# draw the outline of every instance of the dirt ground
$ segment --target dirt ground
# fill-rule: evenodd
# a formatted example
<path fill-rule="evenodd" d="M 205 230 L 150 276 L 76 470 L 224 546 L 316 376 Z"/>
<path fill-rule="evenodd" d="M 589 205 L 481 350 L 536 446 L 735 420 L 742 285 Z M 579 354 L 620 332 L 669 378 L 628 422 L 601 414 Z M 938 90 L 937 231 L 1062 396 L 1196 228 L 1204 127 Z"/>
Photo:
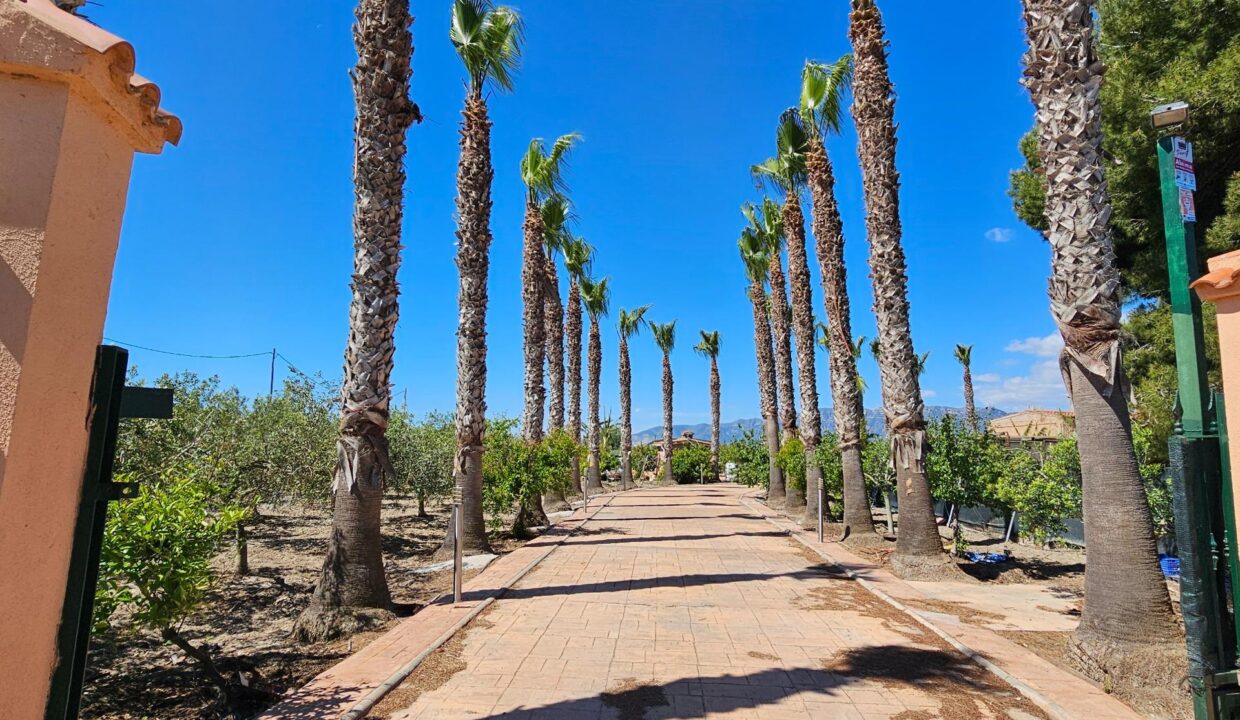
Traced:
<path fill-rule="evenodd" d="M 324 555 L 331 516 L 324 510 L 297 508 L 263 508 L 263 518 L 250 529 L 249 554 L 250 576 L 234 577 L 231 549 L 216 557 L 217 580 L 204 605 L 181 629 L 189 641 L 208 650 L 223 673 L 243 676 L 253 686 L 278 695 L 299 686 L 385 632 L 386 626 L 344 640 L 301 646 L 290 638 L 293 623 L 310 598 Z M 219 716 L 211 701 L 211 692 L 191 659 L 152 633 L 107 633 L 93 637 L 83 696 L 82 718 L 102 720 L 214 720 Z M 407 498 L 387 498 L 383 507 L 384 549 L 388 578 L 394 601 L 411 613 L 451 587 L 451 570 L 427 574 L 413 571 L 426 564 L 445 536 L 448 512 L 437 504 L 427 508 L 430 518 L 418 517 L 416 502 Z M 494 549 L 503 554 L 521 545 L 521 540 L 493 536 Z"/>

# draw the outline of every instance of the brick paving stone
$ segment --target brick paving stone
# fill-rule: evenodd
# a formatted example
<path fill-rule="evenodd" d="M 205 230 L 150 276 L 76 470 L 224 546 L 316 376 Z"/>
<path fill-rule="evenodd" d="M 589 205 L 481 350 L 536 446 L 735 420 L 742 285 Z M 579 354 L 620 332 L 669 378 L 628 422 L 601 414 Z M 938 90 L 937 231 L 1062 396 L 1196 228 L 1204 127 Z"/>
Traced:
<path fill-rule="evenodd" d="M 953 702 L 952 719 L 959 720 L 970 696 L 1019 697 L 1011 687 L 987 673 L 965 677 L 951 666 L 969 662 L 908 616 L 889 609 L 875 616 L 872 602 L 849 600 L 866 591 L 825 560 L 820 562 L 767 520 L 768 511 L 742 498 L 747 490 L 730 484 L 637 490 L 613 496 L 605 507 L 594 506 L 586 531 L 566 537 L 566 529 L 580 525 L 581 513 L 563 527 L 500 559 L 465 587 L 471 603 L 494 595 L 551 545 L 563 543 L 487 610 L 484 620 L 466 627 L 460 659 L 466 668 L 420 695 L 411 706 L 390 715 L 390 720 L 474 720 L 720 718 L 731 720 L 860 720 L 940 717 L 945 697 Z M 438 605 L 419 613 L 344 662 L 328 670 L 262 718 L 334 719 L 460 619 L 469 609 Z M 1014 667 L 1033 677 L 1043 694 L 1058 702 L 1056 681 L 1072 696 L 1072 719 L 1129 720 L 1139 717 L 1118 702 L 1000 637 L 986 653 L 1003 668 Z M 899 598 L 917 590 L 839 549 L 830 558 Z M 984 629 L 963 625 L 950 628 L 965 645 L 999 637 Z M 1001 719 L 1045 717 L 1027 703 Z M 979 702 L 976 718 L 993 717 Z"/>
<path fill-rule="evenodd" d="M 922 636 L 916 621 L 867 616 L 865 607 L 823 606 L 815 592 L 856 584 L 807 557 L 804 551 L 740 501 L 745 489 L 728 485 L 646 489 L 618 495 L 589 522 L 588 531 L 569 537 L 554 553 L 492 606 L 482 627 L 468 628 L 461 659 L 467 668 L 421 696 L 392 720 L 463 717 L 511 720 L 529 718 L 693 718 L 831 720 L 938 716 L 941 695 L 921 683 L 885 676 L 880 663 L 864 660 L 866 653 L 910 653 L 928 660 L 964 662 L 963 657 Z M 962 678 L 952 693 L 980 692 Z M 995 677 L 993 687 L 1014 697 L 1012 690 Z"/>

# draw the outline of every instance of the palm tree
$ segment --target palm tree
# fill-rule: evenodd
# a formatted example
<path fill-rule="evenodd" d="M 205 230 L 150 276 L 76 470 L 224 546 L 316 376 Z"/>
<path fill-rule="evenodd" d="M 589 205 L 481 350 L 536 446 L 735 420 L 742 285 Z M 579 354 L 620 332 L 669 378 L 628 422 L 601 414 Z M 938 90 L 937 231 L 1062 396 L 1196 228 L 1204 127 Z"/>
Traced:
<path fill-rule="evenodd" d="M 786 486 L 782 471 L 777 462 L 780 443 L 777 383 L 772 343 L 772 335 L 765 284 L 769 269 L 771 241 L 766 236 L 772 232 L 781 232 L 779 206 L 771 204 L 774 216 L 761 212 L 749 203 L 742 207 L 742 212 L 749 222 L 749 226 L 743 229 L 738 244 L 741 256 L 750 285 L 748 292 L 753 309 L 755 350 L 761 411 L 768 454 L 769 470 L 767 504 L 776 507 L 784 503 L 786 495 Z"/>
<path fill-rule="evenodd" d="M 971 372 L 971 345 L 957 344 L 955 348 L 954 354 L 957 361 L 963 366 L 963 388 L 967 425 L 975 431 L 978 427 L 978 418 L 976 412 L 974 397 L 974 391 Z"/>
<path fill-rule="evenodd" d="M 827 322 L 823 329 L 823 340 L 827 347 L 835 424 L 842 465 L 844 512 L 843 538 L 855 542 L 872 542 L 876 539 L 862 465 L 864 411 L 862 404 L 863 382 L 857 370 L 858 347 L 853 345 L 841 214 L 834 193 L 835 180 L 832 165 L 826 149 L 826 139 L 840 130 L 845 96 L 852 83 L 852 57 L 847 55 L 829 65 L 807 60 L 802 75 L 801 98 L 799 108 L 803 124 L 809 135 L 805 164 L 813 211 L 811 220 L 824 291 L 824 306 Z"/>
<path fill-rule="evenodd" d="M 797 367 L 801 410 L 798 422 L 800 438 L 804 446 L 806 483 L 803 499 L 805 506 L 801 521 L 807 527 L 816 524 L 821 475 L 817 459 L 817 448 L 821 441 L 821 417 L 819 408 L 815 359 L 815 321 L 803 215 L 800 196 L 807 182 L 806 160 L 809 144 L 809 136 L 796 109 L 789 109 L 781 115 L 777 131 L 776 155 L 751 169 L 755 180 L 772 186 L 784 194 L 784 202 L 781 213 L 787 244 L 791 300 L 792 326 L 796 341 Z"/>
<path fill-rule="evenodd" d="M 1073 651 L 1095 675 L 1110 672 L 1118 659 L 1132 667 L 1133 654 L 1163 643 L 1177 642 L 1180 632 L 1172 614 L 1166 585 L 1158 566 L 1151 517 L 1133 449 L 1124 371 L 1120 358 L 1121 283 L 1109 227 L 1110 206 L 1104 179 L 1100 94 L 1103 67 L 1095 52 L 1091 3 L 1086 0 L 1024 0 L 1024 15 L 1030 48 L 1025 57 L 1025 82 L 1036 107 L 1038 149 L 1047 180 L 1046 218 L 1053 262 L 1049 288 L 1052 313 L 1066 344 L 1060 357 L 1076 417 L 1082 479 L 1086 551 L 1085 607 L 1072 641 Z"/>
<path fill-rule="evenodd" d="M 885 30 L 875 0 L 851 0 L 850 35 L 855 63 L 852 112 L 856 128 L 866 210 L 866 228 L 870 246 L 870 265 L 881 354 L 879 362 L 884 409 L 898 481 L 900 518 L 897 548 L 891 559 L 893 572 L 903 577 L 941 577 L 955 569 L 942 548 L 924 468 L 926 448 L 924 410 L 910 328 L 905 256 L 901 245 L 901 229 L 898 204 L 899 178 L 895 160 L 896 144 L 893 89 L 887 71 Z"/>
<path fill-rule="evenodd" d="M 770 222 L 772 218 L 777 218 L 778 231 L 764 235 L 771 245 L 768 275 L 770 290 L 768 298 L 773 335 L 778 399 L 782 442 L 797 437 L 797 423 L 796 408 L 793 391 L 793 367 L 792 363 L 790 309 L 788 302 L 785 277 L 782 267 L 782 256 L 785 232 L 782 214 L 779 205 L 769 198 L 763 197 L 762 218 Z M 786 486 L 787 499 L 790 505 L 798 505 L 804 502 L 799 489 Z"/>
<path fill-rule="evenodd" d="M 581 391 L 582 383 L 582 283 L 587 279 L 593 256 L 593 249 L 583 238 L 569 238 L 565 239 L 563 248 L 566 271 L 570 279 L 565 325 L 568 366 L 568 424 L 570 433 L 576 443 L 580 443 L 582 439 Z M 582 489 L 579 462 L 574 458 L 571 477 L 572 486 L 579 493 Z"/>
<path fill-rule="evenodd" d="M 664 324 L 650 323 L 651 332 L 663 355 L 662 391 L 663 395 L 663 442 L 664 460 L 663 485 L 676 485 L 672 468 L 673 446 L 673 378 L 670 360 L 670 354 L 674 347 L 675 337 L 675 320 Z"/>
<path fill-rule="evenodd" d="M 711 425 L 712 429 L 710 452 L 711 474 L 718 481 L 720 469 L 720 414 L 721 386 L 717 360 L 720 349 L 720 331 L 708 331 L 700 330 L 701 340 L 694 348 L 695 351 L 710 360 Z"/>
<path fill-rule="evenodd" d="M 459 310 L 457 357 L 457 404 L 454 417 L 458 447 L 453 472 L 462 504 L 462 535 L 465 552 L 484 552 L 489 549 L 482 507 L 482 458 L 485 428 L 486 350 L 486 322 L 490 241 L 491 187 L 494 173 L 490 153 L 490 120 L 483 90 L 490 87 L 503 91 L 512 90 L 514 73 L 519 62 L 522 31 L 520 16 L 511 8 L 494 6 L 490 0 L 454 0 L 449 37 L 469 74 L 461 132 L 457 185 L 458 248 L 456 261 L 460 277 L 458 298 Z M 450 526 L 440 555 L 451 553 L 455 529 Z"/>
<path fill-rule="evenodd" d="M 588 355 L 588 401 L 589 423 L 589 463 L 585 486 L 590 490 L 597 491 L 602 489 L 600 468 L 601 464 L 601 441 L 599 411 L 599 391 L 602 353 L 599 320 L 607 314 L 610 297 L 608 277 L 597 281 L 584 277 L 581 282 L 581 298 L 590 320 Z"/>
<path fill-rule="evenodd" d="M 644 316 L 652 305 L 643 305 L 632 311 L 620 309 L 618 322 L 619 340 L 618 346 L 621 417 L 621 435 L 620 440 L 621 462 L 621 489 L 629 489 L 635 486 L 632 476 L 631 460 L 632 438 L 631 411 L 631 368 L 628 344 L 629 339 L 635 335 L 645 323 Z"/>
<path fill-rule="evenodd" d="M 534 444 L 542 440 L 546 389 L 543 372 L 546 355 L 545 292 L 547 257 L 544 253 L 545 236 L 542 205 L 551 195 L 564 191 L 563 166 L 567 154 L 579 138 L 577 134 L 568 134 L 556 139 L 549 153 L 545 150 L 542 139 L 532 139 L 520 163 L 520 175 L 527 188 L 524 227 L 522 274 L 522 287 L 525 357 L 523 435 L 527 443 Z"/>
<path fill-rule="evenodd" d="M 342 415 L 337 443 L 338 458 L 332 486 L 334 500 L 332 524 L 325 561 L 310 603 L 295 625 L 295 635 L 304 642 L 320 641 L 361 629 L 377 618 L 390 617 L 391 598 L 385 575 L 379 534 L 384 475 L 394 474 L 389 458 L 386 433 L 390 406 L 390 378 L 393 366 L 394 334 L 398 318 L 398 282 L 407 130 L 421 115 L 409 96 L 412 51 L 411 18 L 406 0 L 360 0 L 352 33 L 359 59 L 352 77 L 356 108 L 354 155 L 354 269 L 342 392 Z"/>
<path fill-rule="evenodd" d="M 527 444 L 534 445 L 542 441 L 546 389 L 544 374 L 547 344 L 546 329 L 547 266 L 548 258 L 544 251 L 546 236 L 543 214 L 544 202 L 564 192 L 563 168 L 567 154 L 579 138 L 577 134 L 568 134 L 557 139 L 548 153 L 539 137 L 532 140 L 520 162 L 520 175 L 526 187 L 522 273 L 522 288 L 525 367 L 524 378 L 524 410 L 522 426 L 524 439 Z M 524 485 L 519 478 L 514 489 L 519 505 L 513 528 L 514 535 L 523 536 L 527 528 L 549 523 L 537 493 L 524 492 Z"/>
<path fill-rule="evenodd" d="M 564 308 L 561 300 L 559 277 L 555 257 L 557 253 L 562 253 L 567 242 L 572 239 L 568 231 L 568 224 L 571 216 L 568 199 L 562 193 L 553 193 L 542 202 L 541 211 L 546 257 L 544 272 L 544 309 L 548 382 L 548 423 L 550 431 L 564 428 L 565 392 Z"/>

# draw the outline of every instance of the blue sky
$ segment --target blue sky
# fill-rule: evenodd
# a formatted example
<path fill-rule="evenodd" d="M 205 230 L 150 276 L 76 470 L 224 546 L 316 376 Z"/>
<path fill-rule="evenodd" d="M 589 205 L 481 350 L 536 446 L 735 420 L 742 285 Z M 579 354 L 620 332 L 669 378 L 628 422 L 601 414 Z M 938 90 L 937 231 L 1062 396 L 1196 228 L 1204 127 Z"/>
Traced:
<path fill-rule="evenodd" d="M 709 419 L 706 362 L 691 351 L 699 328 L 722 331 L 723 419 L 757 416 L 751 316 L 735 242 L 743 223 L 737 206 L 759 197 L 748 177 L 748 166 L 772 153 L 777 114 L 796 101 L 804 59 L 833 60 L 848 50 L 846 2 L 760 2 L 756 0 L 609 3 L 526 0 L 516 4 L 528 23 L 524 62 L 513 94 L 490 96 L 495 167 L 488 400 L 491 413 L 517 414 L 521 405 L 520 260 L 522 193 L 517 161 L 530 139 L 580 131 L 586 139 L 573 156 L 569 177 L 580 233 L 598 248 L 596 272 L 613 278 L 613 313 L 604 336 L 603 411 L 618 414 L 613 328 L 615 309 L 653 303 L 652 320 L 677 319 L 675 422 L 699 423 Z M 112 339 L 187 353 L 244 354 L 276 348 L 300 368 L 338 377 L 346 331 L 351 256 L 352 2 L 325 0 L 312 3 L 186 4 L 113 2 L 88 7 L 93 20 L 136 45 L 139 71 L 161 85 L 164 105 L 185 121 L 182 145 L 135 161 L 105 334 Z M 1005 193 L 1008 172 L 1021 163 L 1015 144 L 1032 120 L 1032 107 L 1018 82 L 1023 41 L 1018 3 L 973 3 L 967 13 L 945 13 L 933 3 L 888 0 L 882 4 L 891 42 L 891 74 L 896 87 L 903 218 L 915 346 L 932 353 L 923 383 L 929 404 L 962 405 L 960 369 L 951 356 L 955 343 L 972 343 L 979 400 L 1007 409 L 1067 405 L 1055 362 L 1058 347 L 1045 293 L 1050 258 L 1045 244 L 1015 218 Z M 454 207 L 458 119 L 464 91 L 462 68 L 447 37 L 449 1 L 415 2 L 413 96 L 427 120 L 410 131 L 401 302 L 394 387 L 417 412 L 454 406 L 456 302 Z M 855 138 L 850 128 L 829 143 L 845 225 L 854 333 L 874 336 Z M 182 369 L 218 375 L 250 394 L 267 391 L 267 359 L 195 360 L 132 350 L 131 359 L 145 376 Z M 646 332 L 634 342 L 634 427 L 642 429 L 660 422 L 659 356 Z M 867 406 L 880 406 L 876 367 L 868 356 L 860 368 L 870 381 Z M 830 404 L 825 357 L 819 356 L 819 375 L 824 407 Z"/>

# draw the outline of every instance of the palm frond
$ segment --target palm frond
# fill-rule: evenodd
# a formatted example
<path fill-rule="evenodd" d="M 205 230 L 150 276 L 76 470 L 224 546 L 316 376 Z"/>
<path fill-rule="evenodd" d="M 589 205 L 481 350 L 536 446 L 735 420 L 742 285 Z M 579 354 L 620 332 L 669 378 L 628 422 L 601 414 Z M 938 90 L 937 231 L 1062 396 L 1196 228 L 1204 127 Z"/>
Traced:
<path fill-rule="evenodd" d="M 622 337 L 629 338 L 635 335 L 646 322 L 644 318 L 645 313 L 653 306 L 648 304 L 639 307 L 631 311 L 621 308 L 619 312 L 618 328 Z"/>
<path fill-rule="evenodd" d="M 876 337 L 871 343 L 870 346 L 871 353 L 875 360 L 881 360 L 881 346 L 879 338 Z"/>
<path fill-rule="evenodd" d="M 660 324 L 651 322 L 649 325 L 652 334 L 658 347 L 666 354 L 670 354 L 674 348 L 675 340 L 675 327 L 676 321 L 674 320 L 669 322 Z"/>
<path fill-rule="evenodd" d="M 580 283 L 588 273 L 593 260 L 594 248 L 583 238 L 570 236 L 564 243 L 563 250 L 565 257 L 565 267 L 571 276 L 577 278 Z"/>
<path fill-rule="evenodd" d="M 491 0 L 455 0 L 453 4 L 450 31 L 450 39 L 465 66 L 470 78 L 470 93 L 477 96 L 489 84 L 503 91 L 511 91 L 515 74 L 519 65 L 523 40 L 523 22 L 516 10 L 508 7 L 496 7 Z"/>
<path fill-rule="evenodd" d="M 825 322 L 819 321 L 816 324 L 816 328 L 818 332 L 816 340 L 817 344 L 825 350 L 830 351 L 829 334 L 829 327 Z"/>
<path fill-rule="evenodd" d="M 572 237 L 568 225 L 573 218 L 571 210 L 571 204 L 567 197 L 560 193 L 552 193 L 540 204 L 540 213 L 542 220 L 545 245 L 549 253 L 562 252 Z"/>
<path fill-rule="evenodd" d="M 954 355 L 957 361 L 962 365 L 969 366 L 971 362 L 971 357 L 972 345 L 967 345 L 959 344 L 955 346 Z"/>
<path fill-rule="evenodd" d="M 809 135 L 796 108 L 789 108 L 780 115 L 776 136 L 776 154 L 759 164 L 751 166 L 750 173 L 757 189 L 772 188 L 784 194 L 798 192 L 805 184 L 807 179 L 806 156 L 809 146 Z"/>
<path fill-rule="evenodd" d="M 752 228 L 746 227 L 742 232 L 738 244 L 742 261 L 745 267 L 747 277 L 752 282 L 763 284 L 767 276 L 771 257 L 768 243 Z"/>
<path fill-rule="evenodd" d="M 842 121 L 845 95 L 851 89 L 853 72 L 852 54 L 845 54 L 835 62 L 830 64 L 807 60 L 803 70 L 799 110 L 804 126 L 817 134 L 820 139 L 840 131 Z"/>
<path fill-rule="evenodd" d="M 533 138 L 520 162 L 520 174 L 526 186 L 529 199 L 535 201 L 555 193 L 563 193 L 567 190 L 564 180 L 564 170 L 567 154 L 581 136 L 576 133 L 569 133 L 556 139 L 550 152 L 546 152 L 542 138 Z"/>
<path fill-rule="evenodd" d="M 852 350 L 854 358 L 858 360 L 861 359 L 865 342 L 867 338 L 864 336 L 858 336 L 853 343 Z M 877 345 L 877 339 L 874 344 Z"/>
<path fill-rule="evenodd" d="M 920 355 L 914 355 L 914 369 L 919 376 L 925 373 L 928 360 L 931 354 L 930 350 Z"/>
<path fill-rule="evenodd" d="M 609 278 L 605 277 L 596 281 L 584 276 L 580 281 L 582 302 L 587 312 L 592 318 L 597 319 L 607 315 L 610 299 Z"/>
<path fill-rule="evenodd" d="M 717 358 L 720 350 L 721 344 L 720 335 L 719 331 L 710 331 L 700 330 L 701 341 L 693 347 L 694 351 L 708 358 Z"/>

